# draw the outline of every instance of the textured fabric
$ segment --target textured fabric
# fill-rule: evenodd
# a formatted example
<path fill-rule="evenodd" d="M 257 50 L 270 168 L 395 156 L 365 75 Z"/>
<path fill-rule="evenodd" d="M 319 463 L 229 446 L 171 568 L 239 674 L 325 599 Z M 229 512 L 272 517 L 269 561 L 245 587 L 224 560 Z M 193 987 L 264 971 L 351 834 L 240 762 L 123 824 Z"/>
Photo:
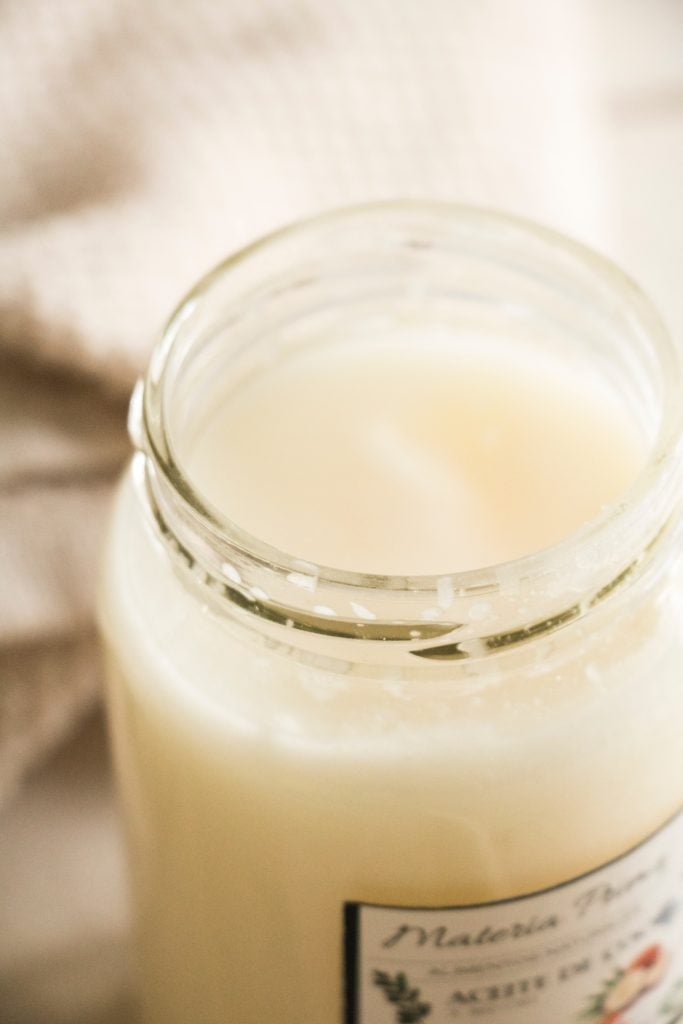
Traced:
<path fill-rule="evenodd" d="M 0 165 L 0 219 L 7 225 L 0 251 L 0 324 L 5 345 L 19 344 L 59 364 L 87 369 L 127 387 L 142 365 L 165 314 L 197 275 L 235 247 L 280 224 L 327 206 L 379 197 L 428 196 L 506 206 L 584 233 L 593 231 L 599 205 L 599 157 L 586 85 L 576 66 L 584 29 L 576 4 L 541 0 L 459 2 L 455 0 L 212 0 L 6 0 L 0 11 L 0 72 L 5 80 L 0 125 L 4 148 L 15 156 Z"/>
<path fill-rule="evenodd" d="M 651 287 L 673 325 L 683 328 L 680 292 L 683 133 L 671 129 L 680 124 L 683 18 L 678 0 L 604 0 L 225 0 L 3 0 L 0 9 L 0 320 L 0 671 L 0 794 L 92 698 L 99 676 L 90 655 L 75 655 L 77 644 L 91 652 L 92 595 L 108 490 L 125 452 L 123 399 L 146 359 L 165 317 L 185 289 L 217 259 L 267 230 L 327 207 L 379 198 L 426 197 L 497 206 L 544 221 L 618 257 Z"/>
<path fill-rule="evenodd" d="M 69 735 L 71 728 L 98 699 L 100 686 L 100 672 L 97 642 L 91 631 L 64 638 L 50 638 L 44 643 L 34 642 L 26 646 L 3 645 L 0 651 L 0 804 L 13 793 L 20 779 L 39 757 Z"/>
<path fill-rule="evenodd" d="M 98 697 L 99 671 L 92 619 L 99 553 L 113 479 L 120 468 L 128 448 L 123 423 L 123 407 L 85 383 L 31 370 L 6 359 L 0 363 L 0 585 L 0 804 L 39 755 L 53 747 Z"/>

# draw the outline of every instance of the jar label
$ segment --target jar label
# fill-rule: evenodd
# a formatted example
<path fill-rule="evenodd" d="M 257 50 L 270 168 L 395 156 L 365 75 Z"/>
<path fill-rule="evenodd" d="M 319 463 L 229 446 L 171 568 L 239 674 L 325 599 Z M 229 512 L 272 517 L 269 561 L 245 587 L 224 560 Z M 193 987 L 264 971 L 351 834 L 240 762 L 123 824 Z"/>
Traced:
<path fill-rule="evenodd" d="M 454 1021 L 518 1024 L 669 1024 L 683 1021 L 683 815 L 678 815 L 644 843 L 598 870 L 540 893 L 483 905 L 427 909 L 352 903 L 345 904 L 345 954 L 346 1024 L 449 1024 Z"/>

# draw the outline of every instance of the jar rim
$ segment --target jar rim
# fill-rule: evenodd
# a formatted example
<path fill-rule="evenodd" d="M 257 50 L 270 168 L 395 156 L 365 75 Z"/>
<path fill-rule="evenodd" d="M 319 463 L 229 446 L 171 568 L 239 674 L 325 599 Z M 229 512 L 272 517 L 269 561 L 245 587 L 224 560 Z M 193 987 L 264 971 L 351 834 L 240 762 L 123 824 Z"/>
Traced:
<path fill-rule="evenodd" d="M 176 307 L 153 353 L 144 384 L 133 405 L 144 437 L 143 447 L 154 463 L 154 471 L 166 487 L 181 498 L 194 527 L 205 532 L 205 540 L 224 543 L 251 561 L 291 576 L 304 573 L 315 578 L 319 585 L 329 584 L 351 593 L 382 590 L 436 593 L 447 583 L 459 595 L 474 595 L 501 589 L 507 590 L 573 566 L 587 548 L 594 550 L 622 529 L 646 517 L 654 491 L 677 484 L 683 419 L 681 354 L 656 312 L 637 284 L 614 264 L 582 244 L 534 222 L 496 210 L 435 201 L 395 200 L 341 208 L 300 220 L 272 232 L 232 254 L 202 278 Z M 279 549 L 260 539 L 208 504 L 194 486 L 176 456 L 169 437 L 165 397 L 167 365 L 186 321 L 216 283 L 240 266 L 260 257 L 264 251 L 293 238 L 301 239 L 354 218 L 388 218 L 401 215 L 449 219 L 463 225 L 499 230 L 542 244 L 566 256 L 612 291 L 627 309 L 630 317 L 644 330 L 654 350 L 662 380 L 661 414 L 657 431 L 645 465 L 618 502 L 557 543 L 506 562 L 463 571 L 449 571 L 420 575 L 383 575 L 345 570 L 312 562 Z"/>

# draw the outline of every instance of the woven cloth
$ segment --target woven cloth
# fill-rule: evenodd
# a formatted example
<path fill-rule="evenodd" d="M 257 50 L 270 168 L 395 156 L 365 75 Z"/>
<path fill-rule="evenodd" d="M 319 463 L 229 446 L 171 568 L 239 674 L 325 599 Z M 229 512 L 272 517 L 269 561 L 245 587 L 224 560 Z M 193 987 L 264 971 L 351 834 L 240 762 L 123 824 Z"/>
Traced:
<path fill-rule="evenodd" d="M 327 207 L 379 198 L 426 197 L 497 206 L 541 220 L 638 265 L 644 244 L 653 247 L 650 218 L 631 214 L 648 166 L 634 159 L 625 192 L 614 185 L 624 158 L 630 159 L 629 129 L 642 113 L 629 92 L 638 75 L 638 54 L 644 46 L 661 60 L 665 132 L 678 109 L 670 72 L 680 58 L 680 6 L 661 0 L 646 5 L 568 0 L 139 0 L 5 0 L 0 6 L 0 131 L 5 157 L 0 163 L 0 354 L 3 388 L 0 418 L 0 672 L 0 798 L 96 697 L 100 684 L 92 632 L 92 606 L 98 554 L 111 484 L 126 455 L 123 402 L 168 312 L 185 289 L 211 264 L 265 231 Z M 632 47 L 631 77 L 623 83 L 605 57 Z M 671 273 L 651 278 L 675 292 Z M 674 189 L 672 175 L 655 187 Z"/>

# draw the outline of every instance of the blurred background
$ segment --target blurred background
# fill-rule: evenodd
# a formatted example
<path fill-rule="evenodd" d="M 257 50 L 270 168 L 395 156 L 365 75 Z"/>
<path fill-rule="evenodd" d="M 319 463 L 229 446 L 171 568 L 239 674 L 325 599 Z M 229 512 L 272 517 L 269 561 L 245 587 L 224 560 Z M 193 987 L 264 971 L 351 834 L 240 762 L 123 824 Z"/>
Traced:
<path fill-rule="evenodd" d="M 127 456 L 126 399 L 170 310 L 186 289 L 213 263 L 267 230 L 334 205 L 396 197 L 435 198 L 497 207 L 542 221 L 585 242 L 620 263 L 651 295 L 673 333 L 683 341 L 683 0 L 173 0 L 0 0 L 0 306 L 0 1022 L 8 1024 L 133 1024 L 135 1005 L 123 858 L 99 704 L 102 681 L 93 616 L 99 554 L 112 487 Z"/>

